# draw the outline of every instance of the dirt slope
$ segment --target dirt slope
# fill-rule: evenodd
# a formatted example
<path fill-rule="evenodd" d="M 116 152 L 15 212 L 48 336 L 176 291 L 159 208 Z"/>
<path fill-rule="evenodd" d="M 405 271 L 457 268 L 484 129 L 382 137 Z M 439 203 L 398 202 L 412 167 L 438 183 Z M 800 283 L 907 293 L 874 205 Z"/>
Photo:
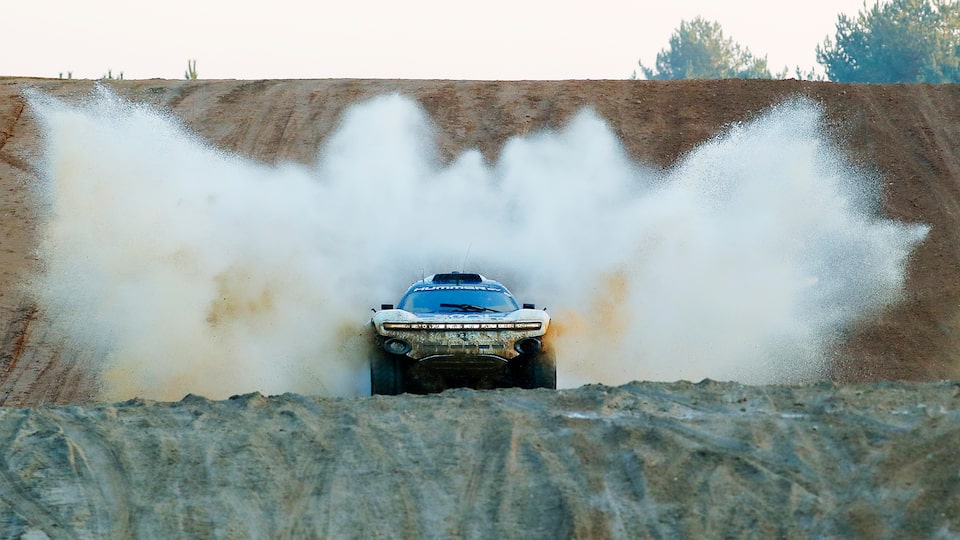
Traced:
<path fill-rule="evenodd" d="M 594 386 L 562 391 L 451 391 L 435 397 L 315 399 L 294 395 L 266 398 L 256 394 L 215 402 L 191 396 L 178 403 L 133 402 L 85 407 L 0 409 L 0 527 L 4 537 L 55 538 L 509 538 L 945 538 L 960 535 L 960 455 L 955 450 L 960 442 L 960 388 L 954 383 L 904 383 L 839 387 L 824 383 L 808 387 L 748 387 L 730 383 L 645 383 L 613 388 Z"/>
<path fill-rule="evenodd" d="M 892 218 L 932 225 L 932 233 L 912 258 L 907 296 L 902 304 L 879 319 L 866 322 L 849 340 L 846 353 L 857 361 L 835 367 L 837 380 L 927 380 L 955 376 L 960 348 L 957 313 L 960 297 L 960 121 L 960 85 L 845 85 L 791 81 L 592 81 L 502 82 L 354 80 L 276 81 L 185 81 L 145 80 L 110 82 L 120 94 L 132 100 L 168 109 L 204 138 L 219 146 L 265 162 L 294 161 L 309 163 L 335 126 L 344 108 L 365 98 L 396 91 L 417 98 L 440 128 L 438 147 L 447 159 L 469 148 L 478 148 L 491 160 L 509 137 L 563 124 L 583 106 L 593 107 L 617 131 L 629 153 L 639 161 L 665 167 L 728 124 L 747 119 L 767 107 L 797 94 L 811 97 L 823 104 L 835 135 L 854 160 L 883 172 L 886 210 Z M 95 383 L 78 366 L 85 362 L 84 352 L 64 348 L 20 286 L 35 267 L 36 223 L 28 186 L 37 180 L 36 164 L 42 148 L 37 125 L 21 94 L 28 87 L 69 99 L 82 99 L 93 89 L 93 82 L 6 78 L 0 80 L 0 227 L 0 256 L 0 404 L 67 403 L 86 400 L 95 393 Z"/>

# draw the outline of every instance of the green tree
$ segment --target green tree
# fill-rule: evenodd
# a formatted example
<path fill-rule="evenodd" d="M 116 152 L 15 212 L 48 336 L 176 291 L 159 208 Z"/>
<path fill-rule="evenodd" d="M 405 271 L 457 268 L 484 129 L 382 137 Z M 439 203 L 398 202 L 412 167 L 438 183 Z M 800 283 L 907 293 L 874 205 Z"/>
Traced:
<path fill-rule="evenodd" d="M 657 55 L 655 69 L 646 67 L 640 62 L 640 69 L 646 79 L 709 79 L 732 78 L 773 78 L 768 68 L 766 56 L 757 58 L 730 38 L 725 38 L 719 23 L 706 21 L 700 16 L 691 21 L 681 21 L 680 27 L 673 33 L 669 41 L 669 48 L 661 50 Z"/>
<path fill-rule="evenodd" d="M 924 82 L 933 83 L 960 82 L 960 2 L 949 0 L 893 0 L 882 5 L 879 1 L 869 10 L 864 3 L 864 8 L 855 19 L 839 14 L 835 41 L 828 38 L 816 48 L 817 62 L 823 66 L 829 80 L 837 82 L 856 82 L 879 83 L 905 82 L 909 83 Z"/>

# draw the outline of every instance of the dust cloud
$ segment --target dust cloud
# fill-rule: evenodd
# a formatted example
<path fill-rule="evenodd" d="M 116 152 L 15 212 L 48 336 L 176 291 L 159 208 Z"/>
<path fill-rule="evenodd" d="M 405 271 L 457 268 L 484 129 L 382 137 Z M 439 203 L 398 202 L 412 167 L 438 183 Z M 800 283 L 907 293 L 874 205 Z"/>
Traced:
<path fill-rule="evenodd" d="M 720 379 L 754 383 L 790 382 L 821 377 L 844 330 L 853 322 L 899 300 L 908 256 L 927 233 L 927 226 L 890 221 L 879 214 L 878 178 L 852 166 L 824 130 L 817 104 L 800 98 L 777 106 L 703 144 L 665 172 L 632 162 L 612 130 L 590 109 L 579 113 L 564 128 L 508 141 L 495 163 L 486 163 L 478 151 L 467 151 L 449 164 L 438 160 L 433 123 L 415 101 L 398 95 L 384 95 L 349 108 L 311 166 L 262 164 L 211 147 L 166 113 L 123 100 L 103 89 L 76 106 L 35 93 L 27 97 L 44 126 L 42 273 L 32 286 L 50 315 L 77 345 L 101 352 L 104 399 L 178 399 L 188 392 L 218 398 L 245 392 L 351 395 L 367 392 L 366 327 L 371 307 L 395 301 L 408 284 L 425 274 L 453 270 L 479 271 L 510 286 L 520 299 L 550 310 L 562 387 L 592 382 L 618 384 L 632 380 Z"/>

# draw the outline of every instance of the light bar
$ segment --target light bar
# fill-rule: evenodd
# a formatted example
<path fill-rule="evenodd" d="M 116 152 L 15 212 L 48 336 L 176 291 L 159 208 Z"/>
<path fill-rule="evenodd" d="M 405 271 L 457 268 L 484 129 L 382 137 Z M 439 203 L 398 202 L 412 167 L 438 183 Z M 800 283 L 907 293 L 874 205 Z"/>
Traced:
<path fill-rule="evenodd" d="M 383 323 L 383 329 L 388 330 L 502 330 L 537 330 L 542 328 L 542 323 L 538 321 L 528 321 L 526 322 L 494 322 L 472 323 L 409 323 L 387 322 Z"/>

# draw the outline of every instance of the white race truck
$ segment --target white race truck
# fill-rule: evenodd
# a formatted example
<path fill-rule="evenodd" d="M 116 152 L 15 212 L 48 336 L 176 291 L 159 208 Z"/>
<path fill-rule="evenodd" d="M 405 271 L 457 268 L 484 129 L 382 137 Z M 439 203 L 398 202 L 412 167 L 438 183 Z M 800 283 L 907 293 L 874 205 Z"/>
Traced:
<path fill-rule="evenodd" d="M 533 304 L 519 305 L 506 286 L 475 273 L 452 272 L 432 275 L 411 285 L 396 306 L 384 303 L 371 319 L 376 341 L 370 358 L 372 394 L 430 393 L 456 387 L 483 389 L 508 387 L 556 389 L 556 370 L 555 353 L 545 338 L 551 319 L 545 310 L 537 310 Z"/>

